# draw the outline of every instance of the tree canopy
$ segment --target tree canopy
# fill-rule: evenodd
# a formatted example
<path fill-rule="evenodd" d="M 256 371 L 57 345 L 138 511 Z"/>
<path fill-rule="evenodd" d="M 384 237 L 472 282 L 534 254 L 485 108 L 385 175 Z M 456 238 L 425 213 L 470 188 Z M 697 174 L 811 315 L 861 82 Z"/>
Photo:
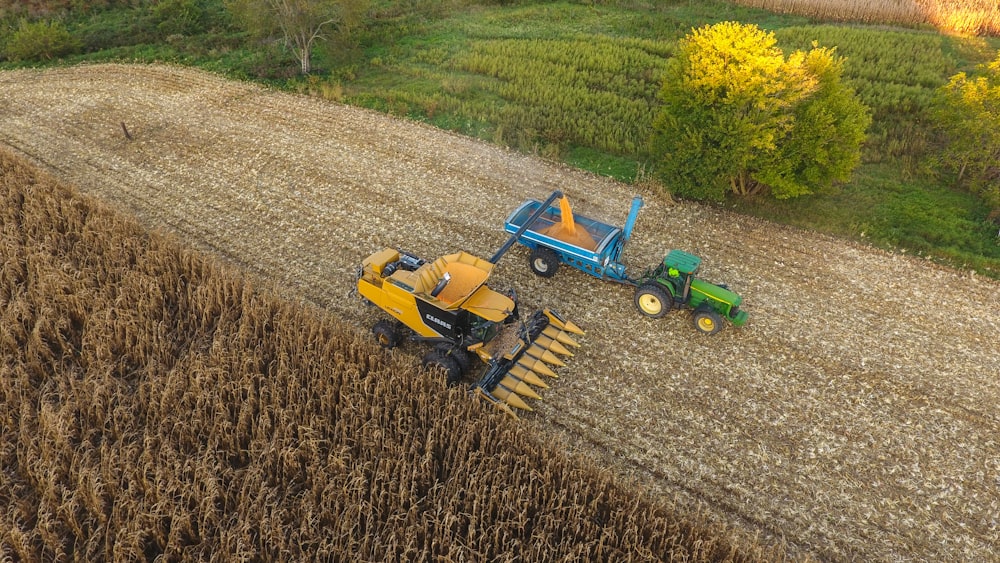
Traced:
<path fill-rule="evenodd" d="M 936 162 L 942 170 L 955 172 L 958 184 L 963 184 L 982 197 L 993 210 L 1000 209 L 1000 51 L 991 63 L 979 67 L 980 76 L 970 77 L 964 72 L 955 75 L 940 89 L 935 120 L 943 134 L 945 142 Z"/>
<path fill-rule="evenodd" d="M 317 41 L 326 38 L 326 33 L 333 31 L 337 33 L 344 34 L 360 23 L 362 16 L 368 5 L 368 0 L 225 0 L 226 7 L 234 13 L 249 31 L 257 35 L 266 36 L 280 32 L 285 42 L 299 60 L 302 74 L 310 74 L 312 53 Z"/>
<path fill-rule="evenodd" d="M 725 22 L 696 29 L 679 43 L 676 55 L 668 66 L 659 96 L 662 105 L 655 119 L 651 147 L 660 177 L 679 195 L 700 199 L 721 200 L 728 191 L 746 196 L 767 190 L 776 198 L 788 198 L 806 194 L 848 178 L 860 160 L 860 148 L 871 120 L 870 111 L 841 79 L 843 62 L 832 50 L 815 46 L 809 52 L 795 51 L 786 58 L 773 35 L 751 24 Z"/>

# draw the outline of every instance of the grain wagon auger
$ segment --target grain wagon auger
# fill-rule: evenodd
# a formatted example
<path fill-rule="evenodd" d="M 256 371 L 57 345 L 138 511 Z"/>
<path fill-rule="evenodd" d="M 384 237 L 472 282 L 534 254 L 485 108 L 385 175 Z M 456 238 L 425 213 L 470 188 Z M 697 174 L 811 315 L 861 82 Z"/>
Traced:
<path fill-rule="evenodd" d="M 554 275 L 561 264 L 566 264 L 600 279 L 635 286 L 634 303 L 641 314 L 653 318 L 661 317 L 674 308 L 691 309 L 694 328 L 704 334 L 715 334 L 723 327 L 723 318 L 738 328 L 748 321 L 748 313 L 740 309 L 743 299 L 724 285 L 710 283 L 695 277 L 702 261 L 699 257 L 681 250 L 670 250 L 658 265 L 635 277 L 629 276 L 625 265 L 619 261 L 625 244 L 629 239 L 644 201 L 638 195 L 634 198 L 624 226 L 620 228 L 573 212 L 567 197 L 556 191 L 545 201 L 527 200 L 509 214 L 503 228 L 518 242 L 530 249 L 529 266 L 536 275 L 548 278 Z M 558 206 L 551 205 L 557 197 L 560 201 Z"/>
<path fill-rule="evenodd" d="M 550 308 L 541 309 L 524 319 L 520 317 L 515 292 L 500 293 L 485 284 L 496 263 L 517 239 L 512 235 L 489 261 L 463 251 L 429 261 L 388 247 L 367 257 L 357 272 L 357 291 L 364 300 L 377 306 L 392 318 L 377 321 L 372 330 L 378 342 L 386 348 L 396 347 L 405 339 L 432 344 L 432 348 L 423 358 L 423 365 L 438 367 L 444 371 L 449 385 L 457 384 L 467 377 L 476 379 L 469 390 L 516 418 L 515 410 L 532 410 L 526 399 L 539 399 L 538 390 L 550 387 L 545 380 L 557 377 L 554 369 L 565 365 L 565 359 L 574 355 L 571 349 L 579 346 L 574 336 L 585 334 L 578 326 Z M 546 203 L 553 202 L 560 192 L 555 192 Z"/>

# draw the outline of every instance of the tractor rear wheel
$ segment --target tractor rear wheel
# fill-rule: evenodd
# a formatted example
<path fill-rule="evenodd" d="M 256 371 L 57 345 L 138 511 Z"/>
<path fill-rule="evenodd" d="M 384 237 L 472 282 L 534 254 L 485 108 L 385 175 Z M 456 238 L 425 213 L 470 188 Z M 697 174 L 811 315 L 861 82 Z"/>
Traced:
<path fill-rule="evenodd" d="M 399 334 L 393 322 L 386 320 L 379 320 L 374 324 L 372 331 L 378 343 L 385 348 L 393 348 L 399 344 L 400 338 Z"/>
<path fill-rule="evenodd" d="M 634 298 L 634 302 L 638 310 L 644 315 L 653 318 L 662 318 L 673 306 L 673 298 L 669 291 L 658 284 L 654 283 L 648 283 L 639 287 L 636 291 Z"/>
<path fill-rule="evenodd" d="M 704 334 L 709 335 L 715 334 L 721 330 L 722 326 L 722 320 L 720 314 L 713 309 L 706 307 L 700 307 L 693 312 L 692 321 L 695 329 Z"/>
<path fill-rule="evenodd" d="M 457 385 L 462 380 L 462 370 L 457 361 L 453 358 L 443 354 L 438 350 L 433 350 L 424 357 L 423 362 L 424 367 L 429 368 L 440 368 L 445 372 L 446 378 L 446 382 L 449 387 Z"/>
<path fill-rule="evenodd" d="M 556 272 L 560 264 L 558 256 L 552 249 L 539 246 L 532 250 L 530 257 L 530 266 L 533 272 L 541 277 L 548 278 L 552 277 Z"/>

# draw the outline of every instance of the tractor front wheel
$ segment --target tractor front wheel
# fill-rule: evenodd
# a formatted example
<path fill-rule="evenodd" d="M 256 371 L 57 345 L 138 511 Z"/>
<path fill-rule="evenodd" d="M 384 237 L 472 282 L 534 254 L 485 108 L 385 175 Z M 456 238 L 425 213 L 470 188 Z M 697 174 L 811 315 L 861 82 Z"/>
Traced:
<path fill-rule="evenodd" d="M 449 387 L 457 385 L 462 380 L 462 369 L 458 362 L 453 358 L 442 353 L 438 350 L 433 350 L 426 355 L 423 360 L 423 366 L 426 368 L 440 368 L 445 372 L 446 378 L 446 382 Z"/>
<path fill-rule="evenodd" d="M 700 307 L 693 312 L 692 321 L 695 329 L 704 334 L 709 335 L 715 334 L 721 330 L 722 326 L 722 319 L 718 312 L 710 308 Z"/>
<path fill-rule="evenodd" d="M 393 322 L 386 320 L 379 320 L 373 327 L 372 331 L 378 343 L 385 348 L 393 348 L 399 344 L 400 338 L 399 334 Z"/>
<path fill-rule="evenodd" d="M 649 283 L 639 287 L 636 291 L 634 298 L 634 302 L 637 308 L 643 315 L 653 318 L 662 318 L 673 306 L 673 298 L 669 291 L 658 284 L 654 283 Z"/>
<path fill-rule="evenodd" d="M 530 257 L 530 266 L 533 272 L 538 275 L 545 278 L 549 278 L 555 275 L 560 263 L 557 254 L 551 249 L 539 246 L 532 251 Z"/>

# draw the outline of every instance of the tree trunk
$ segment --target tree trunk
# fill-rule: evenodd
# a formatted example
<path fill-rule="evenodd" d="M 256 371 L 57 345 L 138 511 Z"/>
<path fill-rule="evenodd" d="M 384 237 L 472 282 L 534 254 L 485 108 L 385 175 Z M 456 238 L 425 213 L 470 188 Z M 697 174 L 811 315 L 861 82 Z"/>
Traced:
<path fill-rule="evenodd" d="M 301 71 L 303 75 L 308 75 L 311 70 L 311 55 L 309 47 L 305 47 L 300 51 L 300 55 Z"/>
<path fill-rule="evenodd" d="M 755 180 L 750 179 L 746 190 L 746 194 L 754 196 L 759 194 L 763 192 L 766 187 L 765 185 Z"/>
<path fill-rule="evenodd" d="M 745 171 L 741 171 L 731 178 L 731 183 L 732 191 L 737 195 L 744 196 L 748 195 L 747 175 Z"/>

